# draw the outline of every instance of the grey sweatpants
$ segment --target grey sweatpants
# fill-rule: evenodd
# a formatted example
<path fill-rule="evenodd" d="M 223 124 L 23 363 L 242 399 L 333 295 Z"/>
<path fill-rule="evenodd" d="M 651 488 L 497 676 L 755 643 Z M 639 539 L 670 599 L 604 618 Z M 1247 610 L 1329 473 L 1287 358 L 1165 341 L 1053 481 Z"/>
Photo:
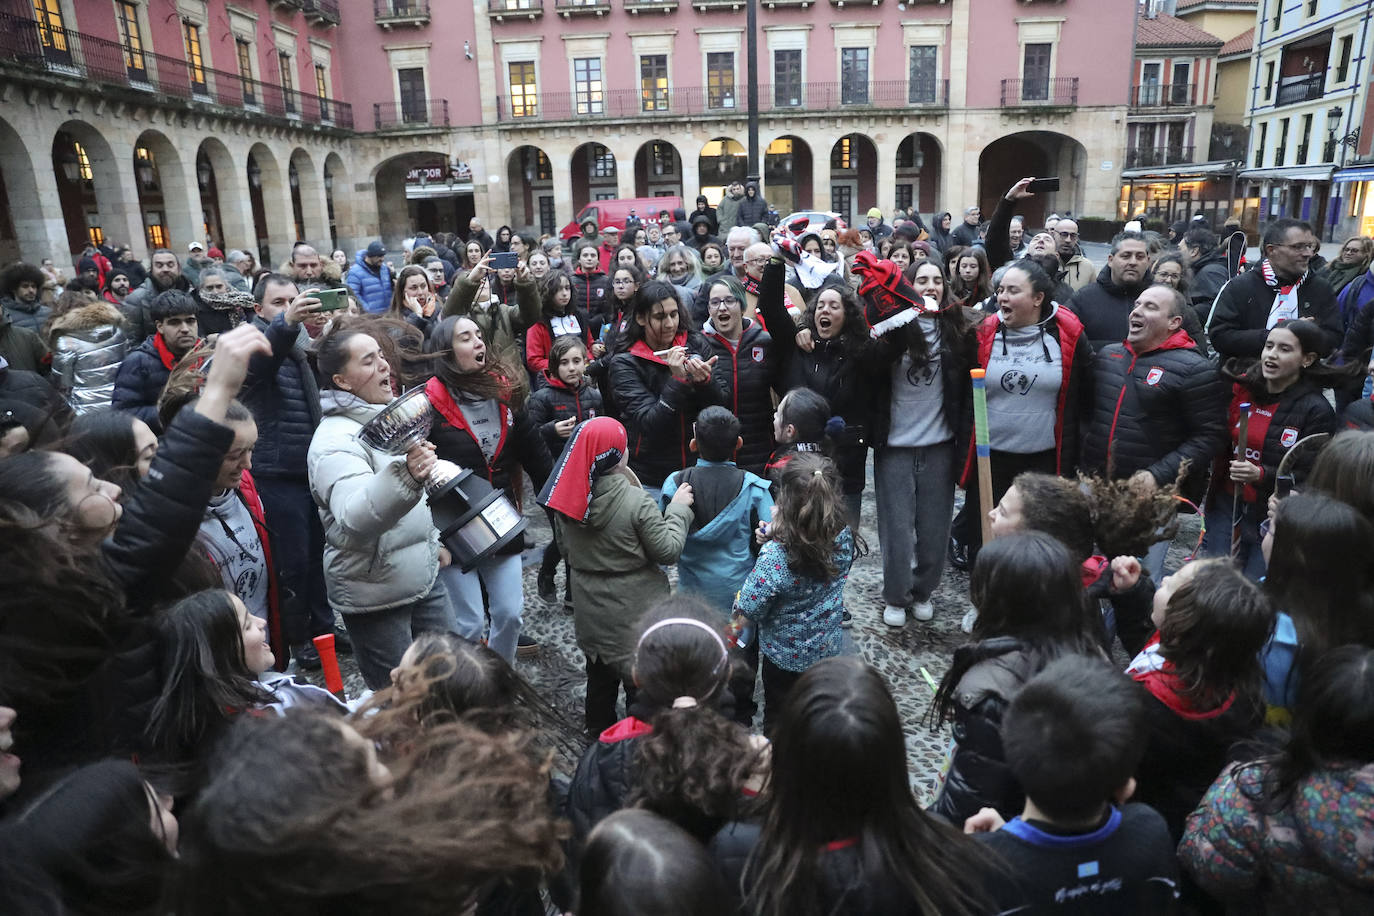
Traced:
<path fill-rule="evenodd" d="M 883 596 L 886 603 L 900 607 L 928 600 L 939 583 L 943 571 L 951 522 L 956 471 L 954 442 L 950 440 L 933 446 L 913 448 L 888 446 L 876 450 L 874 467 L 878 528 L 883 564 Z"/>

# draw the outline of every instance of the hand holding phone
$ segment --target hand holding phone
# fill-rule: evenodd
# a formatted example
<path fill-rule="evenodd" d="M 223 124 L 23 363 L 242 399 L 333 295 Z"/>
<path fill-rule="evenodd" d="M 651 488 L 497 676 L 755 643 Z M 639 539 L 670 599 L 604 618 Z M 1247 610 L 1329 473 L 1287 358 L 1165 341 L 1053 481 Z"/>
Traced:
<path fill-rule="evenodd" d="M 515 269 L 518 265 L 518 253 L 511 251 L 504 252 L 493 252 L 489 255 L 491 263 L 491 269 L 497 270 L 504 269 Z"/>
<path fill-rule="evenodd" d="M 1056 192 L 1060 190 L 1060 180 L 1057 176 L 1052 178 L 1040 178 L 1034 179 L 1026 186 L 1026 190 L 1032 194 L 1041 193 Z"/>

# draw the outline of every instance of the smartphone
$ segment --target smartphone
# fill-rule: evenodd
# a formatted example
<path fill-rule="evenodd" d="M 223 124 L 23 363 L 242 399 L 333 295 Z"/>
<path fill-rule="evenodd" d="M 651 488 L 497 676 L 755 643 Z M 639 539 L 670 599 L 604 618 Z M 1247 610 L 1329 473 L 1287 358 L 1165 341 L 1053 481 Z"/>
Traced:
<path fill-rule="evenodd" d="M 1060 180 L 1057 176 L 1052 178 L 1041 178 L 1033 179 L 1027 186 L 1026 190 L 1031 193 L 1037 193 L 1056 192 L 1060 190 Z"/>
<path fill-rule="evenodd" d="M 511 251 L 505 252 L 492 252 L 490 255 L 491 262 L 489 267 L 494 270 L 503 269 L 515 269 L 518 265 L 518 253 Z"/>
<path fill-rule="evenodd" d="M 1281 474 L 1276 477 L 1275 495 L 1280 499 L 1286 498 L 1293 491 L 1295 484 L 1295 479 L 1293 475 L 1289 474 Z"/>
<path fill-rule="evenodd" d="M 347 291 L 342 289 L 321 289 L 313 292 L 314 297 L 320 300 L 318 312 L 330 312 L 344 309 L 348 306 Z"/>

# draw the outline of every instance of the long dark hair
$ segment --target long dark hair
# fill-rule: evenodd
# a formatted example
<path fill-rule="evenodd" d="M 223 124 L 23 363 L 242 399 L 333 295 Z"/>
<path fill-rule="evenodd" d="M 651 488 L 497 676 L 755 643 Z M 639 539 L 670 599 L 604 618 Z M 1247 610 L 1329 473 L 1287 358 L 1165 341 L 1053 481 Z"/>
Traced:
<path fill-rule="evenodd" d="M 1262 777 L 1244 791 L 1268 813 L 1277 813 L 1290 804 L 1300 783 L 1320 770 L 1363 766 L 1374 761 L 1374 649 L 1366 645 L 1339 646 L 1321 655 L 1300 680 L 1289 737 L 1278 753 L 1243 768 L 1240 775 L 1254 767 Z"/>
<path fill-rule="evenodd" d="M 815 305 L 821 293 L 831 289 L 841 296 L 844 318 L 844 325 L 837 340 L 846 355 L 858 355 L 868 347 L 870 341 L 867 322 L 862 305 L 854 290 L 842 280 L 832 276 L 826 278 L 816 290 L 810 301 L 810 306 L 803 317 L 802 326 L 810 331 L 814 340 L 819 341 L 820 339 L 815 323 Z"/>
<path fill-rule="evenodd" d="M 788 391 L 779 402 L 777 409 L 779 426 L 793 425 L 797 431 L 794 443 L 814 443 L 822 446 L 822 453 L 828 456 L 835 439 L 843 433 L 844 423 L 843 419 L 833 415 L 828 401 L 824 396 L 810 388 L 799 386 Z"/>
<path fill-rule="evenodd" d="M 162 835 L 150 824 L 150 806 L 157 804 L 135 765 L 127 761 L 107 760 L 77 769 L 61 779 L 8 824 L 0 850 L 10 875 L 0 885 L 0 909 L 11 913 L 151 914 L 163 912 L 159 906 L 174 861 Z"/>
<path fill-rule="evenodd" d="M 929 260 L 917 264 L 912 276 L 928 265 L 941 272 L 943 296 L 939 304 L 941 310 L 935 317 L 940 337 L 940 354 L 943 369 L 947 365 L 957 378 L 964 376 L 968 368 L 965 364 L 967 349 L 963 344 L 972 332 L 972 327 L 962 308 L 950 306 L 952 295 L 950 280 L 939 261 Z M 908 377 L 916 385 L 921 373 L 927 368 L 933 357 L 925 334 L 918 321 L 911 321 L 897 332 L 905 343 L 905 349 L 911 360 Z"/>
<path fill-rule="evenodd" d="M 964 300 L 964 304 L 971 307 L 976 305 L 991 296 L 993 291 L 991 286 L 992 270 L 985 252 L 979 245 L 963 249 L 958 256 L 953 273 L 949 280 L 954 295 Z M 978 274 L 971 286 L 966 284 L 960 275 L 959 264 L 964 258 L 972 258 L 978 263 Z"/>
<path fill-rule="evenodd" d="M 663 600 L 643 618 L 634 660 L 634 676 L 639 693 L 635 705 L 651 722 L 655 730 L 637 742 L 633 783 L 626 799 L 627 805 L 647 808 L 671 820 L 704 842 L 740 811 L 743 785 L 759 769 L 760 753 L 752 746 L 746 729 L 724 717 L 716 708 L 729 680 L 733 666 L 722 636 L 706 632 L 717 627 L 708 608 L 695 599 L 677 596 Z M 693 705 L 674 706 L 688 697 Z M 676 619 L 700 623 L 671 622 Z"/>
<path fill-rule="evenodd" d="M 404 290 L 409 277 L 417 275 L 423 275 L 428 290 L 431 294 L 435 294 L 435 289 L 431 278 L 423 266 L 410 265 L 403 268 L 396 276 L 390 303 L 387 310 L 383 313 L 386 317 L 405 321 L 406 316 L 412 314 L 406 304 Z M 436 310 L 442 310 L 443 302 L 436 302 L 435 306 Z"/>
<path fill-rule="evenodd" d="M 646 810 L 621 810 L 602 820 L 590 834 L 580 867 L 580 912 L 593 916 L 642 916 L 649 913 L 669 916 L 717 916 L 729 896 L 717 866 L 700 843 L 674 823 Z"/>
<path fill-rule="evenodd" d="M 1336 435 L 1317 457 L 1307 481 L 1307 489 L 1329 496 L 1354 508 L 1368 521 L 1374 524 L 1374 431 L 1347 430 Z"/>
<path fill-rule="evenodd" d="M 760 837 L 745 866 L 748 911 L 765 916 L 821 916 L 823 901 L 862 896 L 864 874 L 844 875 L 852 884 L 842 889 L 827 888 L 821 863 L 828 843 L 854 838 L 867 871 L 885 876 L 903 890 L 919 912 L 964 914 L 984 911 L 982 858 L 972 842 L 922 811 L 909 786 L 903 726 L 892 696 L 879 674 L 856 657 L 833 657 L 810 667 L 794 685 L 773 738 L 773 762 Z"/>
<path fill-rule="evenodd" d="M 67 435 L 59 448 L 87 466 L 96 477 L 118 485 L 123 492 L 121 501 L 126 502 L 139 482 L 137 470 L 138 457 L 133 430 L 133 423 L 137 418 L 127 412 L 104 409 L 81 414 L 75 418 Z"/>
<path fill-rule="evenodd" d="M 281 716 L 240 718 L 210 759 L 209 779 L 183 825 L 179 876 L 171 909 L 183 916 L 246 916 L 267 911 L 290 913 L 346 912 L 360 916 L 402 913 L 424 916 L 461 912 L 486 883 L 523 870 L 553 872 L 563 864 L 559 841 L 566 833 L 548 808 L 548 769 L 536 763 L 516 736 L 493 736 L 458 722 L 419 732 L 387 762 L 389 777 L 378 771 L 372 745 L 334 715 L 295 707 Z"/>
<path fill-rule="evenodd" d="M 455 328 L 459 321 L 471 319 L 466 316 L 450 316 L 443 319 L 436 327 L 425 344 L 425 352 L 434 357 L 434 374 L 454 393 L 462 393 L 476 398 L 497 400 L 513 410 L 519 410 L 528 394 L 528 375 L 523 366 L 518 366 L 511 356 L 488 342 L 484 365 L 476 371 L 466 372 L 458 369 L 452 358 L 452 342 Z"/>
<path fill-rule="evenodd" d="M 550 270 L 539 285 L 543 317 L 548 318 L 565 314 L 573 309 L 571 282 L 567 274 L 561 271 Z M 562 307 L 558 306 L 555 300 L 556 295 L 565 285 L 568 289 L 570 294 L 568 305 Z"/>
<path fill-rule="evenodd" d="M 1299 666 L 1305 679 L 1315 657 L 1329 649 L 1344 644 L 1374 645 L 1374 526 L 1353 508 L 1336 500 L 1314 493 L 1296 493 L 1280 502 L 1273 524 L 1273 544 L 1264 587 L 1276 607 L 1292 616 L 1299 643 Z"/>
<path fill-rule="evenodd" d="M 1016 639 L 1031 656 L 1033 670 L 1038 671 L 1059 655 L 1074 653 L 1096 656 L 1101 654 L 1100 617 L 1084 596 L 1080 569 L 1065 545 L 1051 535 L 1032 531 L 996 538 L 980 550 L 970 576 L 970 600 L 978 612 L 972 635 L 976 642 L 1004 636 Z M 944 676 L 926 720 L 934 728 L 951 717 L 955 709 L 957 684 L 978 659 L 977 653 L 959 653 Z"/>
<path fill-rule="evenodd" d="M 641 284 L 633 302 L 633 311 L 629 316 L 617 350 L 627 350 L 636 342 L 645 339 L 645 330 L 636 319 L 641 316 L 647 319 L 655 305 L 666 299 L 672 299 L 677 303 L 679 316 L 678 333 L 686 332 L 690 338 L 695 332 L 689 311 L 683 304 L 680 290 L 670 282 L 658 280 L 650 280 Z"/>
<path fill-rule="evenodd" d="M 1181 693 L 1197 711 L 1212 711 L 1234 697 L 1246 705 L 1259 705 L 1262 671 L 1258 656 L 1271 636 L 1275 620 L 1274 609 L 1259 587 L 1224 559 L 1201 560 L 1192 578 L 1171 595 L 1160 631 L 1160 653 L 1171 665 Z"/>
<path fill-rule="evenodd" d="M 1040 308 L 1040 316 L 1038 320 L 1043 321 L 1050 313 L 1054 304 L 1053 299 L 1056 286 L 1055 282 L 1041 264 L 1032 257 L 1023 257 L 1008 265 L 1005 270 L 1018 269 L 1026 274 L 1030 284 L 1032 293 L 1038 293 L 1043 296 Z"/>
<path fill-rule="evenodd" d="M 241 624 L 228 591 L 207 590 L 186 597 L 162 613 L 157 620 L 162 688 L 149 716 L 148 744 L 157 754 L 172 763 L 182 763 L 187 755 L 197 756 L 233 715 L 271 701 L 272 696 L 257 684 L 257 676 L 246 665 Z"/>
<path fill-rule="evenodd" d="M 776 515 L 769 532 L 772 538 L 784 548 L 790 569 L 796 574 L 830 581 L 840 573 L 835 556 L 837 538 L 848 526 L 840 475 L 832 460 L 816 453 L 798 453 L 784 465 L 780 475 Z M 859 532 L 851 530 L 855 558 L 866 554 L 867 548 Z"/>
<path fill-rule="evenodd" d="M 1353 361 L 1337 366 L 1325 362 L 1319 357 L 1326 349 L 1325 332 L 1311 319 L 1279 320 L 1270 331 L 1281 329 L 1289 331 L 1297 339 L 1303 354 L 1313 354 L 1318 358 L 1309 366 L 1300 368 L 1299 379 L 1324 387 L 1339 386 L 1365 373 L 1365 361 Z M 1272 398 L 1262 374 L 1263 357 L 1251 361 L 1237 358 L 1228 361 L 1221 371 L 1224 376 L 1244 385 L 1258 396 L 1267 399 Z"/>

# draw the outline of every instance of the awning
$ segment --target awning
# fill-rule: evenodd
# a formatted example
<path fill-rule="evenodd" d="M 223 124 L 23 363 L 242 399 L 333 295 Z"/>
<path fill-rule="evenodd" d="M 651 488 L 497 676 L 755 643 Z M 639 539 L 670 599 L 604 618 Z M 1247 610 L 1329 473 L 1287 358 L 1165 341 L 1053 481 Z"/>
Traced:
<path fill-rule="evenodd" d="M 1364 167 L 1352 168 L 1339 171 L 1334 175 L 1332 181 L 1337 182 L 1374 181 L 1374 166 L 1366 166 Z"/>
<path fill-rule="evenodd" d="M 1334 167 L 1328 165 L 1319 167 L 1298 166 L 1263 169 L 1253 169 L 1241 172 L 1239 177 L 1244 179 L 1259 180 L 1289 180 L 1330 181 Z"/>
<path fill-rule="evenodd" d="M 439 182 L 425 185 L 417 184 L 406 184 L 406 198 L 411 200 L 416 199 L 425 199 L 444 198 L 462 195 L 470 195 L 474 193 L 474 187 L 472 183 L 456 183 L 451 186 L 445 183 Z"/>
<path fill-rule="evenodd" d="M 1188 163 L 1158 167 L 1145 167 L 1123 170 L 1121 176 L 1123 180 L 1158 179 L 1169 180 L 1190 176 L 1215 176 L 1229 174 L 1237 167 L 1232 161 L 1214 161 L 1202 163 Z"/>

